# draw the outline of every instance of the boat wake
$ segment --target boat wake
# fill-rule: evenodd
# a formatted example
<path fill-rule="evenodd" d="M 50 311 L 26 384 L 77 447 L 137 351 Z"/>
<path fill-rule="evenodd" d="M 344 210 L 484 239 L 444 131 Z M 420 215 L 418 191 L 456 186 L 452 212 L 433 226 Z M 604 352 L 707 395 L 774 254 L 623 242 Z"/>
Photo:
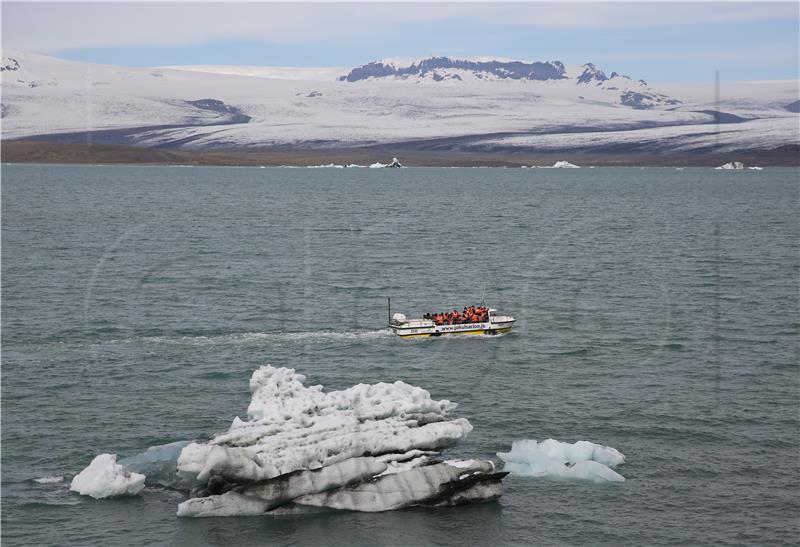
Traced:
<path fill-rule="evenodd" d="M 132 337 L 110 341 L 111 343 L 120 344 L 145 342 L 160 344 L 193 345 L 248 344 L 269 343 L 323 343 L 335 341 L 360 341 L 373 340 L 392 337 L 391 329 L 374 330 L 355 330 L 337 331 L 331 330 L 288 332 L 249 332 L 212 335 L 156 336 Z"/>

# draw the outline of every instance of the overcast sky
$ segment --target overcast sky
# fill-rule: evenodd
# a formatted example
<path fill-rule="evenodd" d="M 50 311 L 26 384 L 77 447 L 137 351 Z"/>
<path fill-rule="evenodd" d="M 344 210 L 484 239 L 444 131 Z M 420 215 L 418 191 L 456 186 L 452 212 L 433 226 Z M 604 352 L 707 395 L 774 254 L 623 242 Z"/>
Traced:
<path fill-rule="evenodd" d="M 153 66 L 183 64 L 219 64 L 289 66 L 353 66 L 384 57 L 457 56 L 493 55 L 532 60 L 560 60 L 566 64 L 593 62 L 609 72 L 614 70 L 654 82 L 711 80 L 717 68 L 728 81 L 800 78 L 800 2 L 744 2 L 502 3 L 305 3 L 87 2 L 2 2 L 2 46 L 7 48 L 85 61 L 134 66 Z"/>

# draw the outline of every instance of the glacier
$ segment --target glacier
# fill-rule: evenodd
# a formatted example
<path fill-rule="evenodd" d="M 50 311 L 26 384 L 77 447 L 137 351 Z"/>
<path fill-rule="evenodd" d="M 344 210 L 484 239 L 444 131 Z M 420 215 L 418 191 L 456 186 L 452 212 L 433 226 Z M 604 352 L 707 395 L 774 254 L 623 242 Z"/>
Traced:
<path fill-rule="evenodd" d="M 533 440 L 517 440 L 512 443 L 511 451 L 506 453 L 498 452 L 497 456 L 505 462 L 504 470 L 519 475 L 539 477 L 551 477 L 599 482 L 624 482 L 625 478 L 611 468 L 625 463 L 625 456 L 616 449 L 586 441 L 579 441 L 572 444 L 552 439 L 548 439 L 540 442 Z"/>

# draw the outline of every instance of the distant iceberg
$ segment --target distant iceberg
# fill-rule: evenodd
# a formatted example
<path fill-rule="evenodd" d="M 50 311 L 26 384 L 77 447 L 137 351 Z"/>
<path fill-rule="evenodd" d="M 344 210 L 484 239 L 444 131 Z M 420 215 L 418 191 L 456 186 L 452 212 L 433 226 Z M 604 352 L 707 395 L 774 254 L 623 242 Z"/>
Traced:
<path fill-rule="evenodd" d="M 715 169 L 720 170 L 740 170 L 745 168 L 745 165 L 741 162 L 735 161 L 733 162 L 729 162 L 715 168 Z"/>
<path fill-rule="evenodd" d="M 555 162 L 552 166 L 543 166 L 543 168 L 580 168 L 580 166 L 576 165 L 564 160 L 563 160 Z"/>
<path fill-rule="evenodd" d="M 623 476 L 611 469 L 625 462 L 624 455 L 613 448 L 586 441 L 579 441 L 572 444 L 551 439 L 540 442 L 533 440 L 523 440 L 513 441 L 510 453 L 496 453 L 505 463 L 504 470 L 514 474 L 538 477 L 546 476 L 559 478 L 588 480 L 596 482 L 621 482 L 626 481 Z"/>
<path fill-rule="evenodd" d="M 395 156 L 389 164 L 385 164 L 380 162 L 376 162 L 370 165 L 369 164 L 369 168 L 404 168 L 405 166 L 401 164 L 402 163 Z"/>

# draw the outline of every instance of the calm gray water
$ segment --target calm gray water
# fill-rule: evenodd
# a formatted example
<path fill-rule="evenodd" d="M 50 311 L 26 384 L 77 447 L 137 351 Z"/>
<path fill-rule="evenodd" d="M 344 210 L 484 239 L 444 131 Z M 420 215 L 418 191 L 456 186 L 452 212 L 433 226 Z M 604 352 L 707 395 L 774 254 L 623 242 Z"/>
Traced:
<path fill-rule="evenodd" d="M 695 544 L 789 544 L 800 534 L 798 280 L 800 274 L 798 170 L 728 172 L 705 169 L 605 169 L 557 170 L 463 169 L 348 170 L 5 165 L 2 171 L 2 539 L 4 545 L 279 544 L 306 545 Z M 243 415 L 249 401 L 248 380 L 254 368 L 267 363 L 299 369 L 312 382 L 339 389 L 361 382 L 403 380 L 460 403 L 456 415 L 469 418 L 476 430 L 452 455 L 492 457 L 518 439 L 592 440 L 626 453 L 625 483 L 603 485 L 509 476 L 500 501 L 456 508 L 416 509 L 377 514 L 328 511 L 226 519 L 176 519 L 181 493 L 149 487 L 137 498 L 97 501 L 68 492 L 69 479 L 101 451 L 130 456 L 152 445 L 205 437 L 227 428 L 235 414 Z M 484 284 L 488 303 L 519 318 L 517 331 L 504 337 L 401 341 L 385 331 L 387 294 L 397 310 L 415 313 L 479 302 Z M 32 479 L 62 475 L 62 483 L 38 484 Z"/>

